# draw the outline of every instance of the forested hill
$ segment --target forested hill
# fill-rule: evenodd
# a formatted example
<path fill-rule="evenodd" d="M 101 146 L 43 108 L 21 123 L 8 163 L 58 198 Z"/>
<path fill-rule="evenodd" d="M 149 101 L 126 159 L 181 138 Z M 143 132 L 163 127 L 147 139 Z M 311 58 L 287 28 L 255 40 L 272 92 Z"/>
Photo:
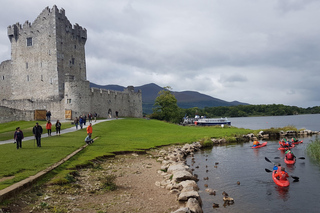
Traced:
<path fill-rule="evenodd" d="M 245 105 L 249 105 L 246 103 L 242 103 L 237 101 L 229 102 L 209 96 L 198 92 L 192 91 L 188 91 L 178 92 L 172 91 L 172 94 L 174 94 L 177 101 L 178 106 L 185 109 L 190 108 L 196 107 L 201 108 L 207 107 L 226 106 Z M 165 88 L 163 88 L 153 83 L 152 83 L 141 86 L 136 86 L 135 91 L 142 90 L 142 100 L 143 112 L 148 114 L 152 113 L 152 109 L 156 98 L 159 92 Z M 119 91 L 123 91 L 125 87 L 117 85 L 105 85 L 103 86 L 92 83 L 90 83 L 91 88 L 92 87 Z"/>
<path fill-rule="evenodd" d="M 278 116 L 287 115 L 310 114 L 320 114 L 320 106 L 309 107 L 307 108 L 302 108 L 295 106 L 288 106 L 280 104 L 273 104 L 269 105 L 242 105 L 227 107 L 222 106 L 220 107 L 206 107 L 203 109 L 196 109 L 196 108 L 184 110 L 188 116 L 194 116 L 195 114 L 202 115 L 208 117 L 237 117 L 260 116 Z"/>

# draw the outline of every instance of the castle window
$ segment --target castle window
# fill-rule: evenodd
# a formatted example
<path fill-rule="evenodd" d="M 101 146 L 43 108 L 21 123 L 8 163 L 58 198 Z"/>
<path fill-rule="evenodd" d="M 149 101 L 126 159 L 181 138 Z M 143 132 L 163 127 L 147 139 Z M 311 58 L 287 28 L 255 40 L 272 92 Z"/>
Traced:
<path fill-rule="evenodd" d="M 2 76 L 2 80 L 4 80 L 5 76 Z"/>
<path fill-rule="evenodd" d="M 28 62 L 26 62 L 26 69 L 28 69 Z"/>
<path fill-rule="evenodd" d="M 27 81 L 31 80 L 29 79 L 29 75 L 27 75 Z"/>
<path fill-rule="evenodd" d="M 74 49 L 76 49 L 76 45 L 74 45 Z"/>
<path fill-rule="evenodd" d="M 71 103 L 71 99 L 67 99 L 67 104 L 70 104 Z"/>
<path fill-rule="evenodd" d="M 30 38 L 27 38 L 27 46 L 32 46 L 32 37 L 28 37 Z"/>
<path fill-rule="evenodd" d="M 72 64 L 74 64 L 75 60 L 75 58 L 72 58 Z"/>
<path fill-rule="evenodd" d="M 41 75 L 41 81 L 43 81 L 43 75 Z"/>
<path fill-rule="evenodd" d="M 50 78 L 50 84 L 53 84 L 53 80 L 54 79 Z"/>

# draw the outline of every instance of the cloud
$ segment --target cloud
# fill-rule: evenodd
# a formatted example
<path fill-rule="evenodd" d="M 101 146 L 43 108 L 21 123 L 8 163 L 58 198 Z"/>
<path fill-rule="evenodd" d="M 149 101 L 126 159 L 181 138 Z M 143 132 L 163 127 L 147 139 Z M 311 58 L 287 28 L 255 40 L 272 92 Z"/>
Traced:
<path fill-rule="evenodd" d="M 320 58 L 320 28 L 316 28 L 319 17 L 320 2 L 315 0 L 277 0 L 273 1 L 231 0 L 213 0 L 209 1 L 175 0 L 150 1 L 134 0 L 95 0 L 91 2 L 80 0 L 74 1 L 51 0 L 45 1 L 35 0 L 29 3 L 31 9 L 25 10 L 25 1 L 19 0 L 15 1 L 3 0 L 3 7 L 0 16 L 0 62 L 10 58 L 10 44 L 6 32 L 6 27 L 17 22 L 23 23 L 27 20 L 32 22 L 46 6 L 51 7 L 56 4 L 59 8 L 64 8 L 66 15 L 72 24 L 76 23 L 87 29 L 88 37 L 86 49 L 87 79 L 98 84 L 118 84 L 124 86 L 131 85 L 138 86 L 150 83 L 155 83 L 161 86 L 171 86 L 174 91 L 194 90 L 227 101 L 239 101 L 254 104 L 280 104 L 304 106 L 320 105 L 318 90 Z"/>

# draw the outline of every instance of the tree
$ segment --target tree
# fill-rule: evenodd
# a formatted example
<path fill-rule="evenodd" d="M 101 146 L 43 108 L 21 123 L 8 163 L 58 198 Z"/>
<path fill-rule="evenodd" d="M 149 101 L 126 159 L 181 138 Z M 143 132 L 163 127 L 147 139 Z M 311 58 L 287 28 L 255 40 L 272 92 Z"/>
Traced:
<path fill-rule="evenodd" d="M 178 123 L 180 120 L 180 109 L 177 104 L 177 100 L 173 94 L 171 92 L 171 87 L 167 86 L 168 87 L 164 87 L 164 90 L 161 90 L 158 94 L 157 98 L 155 100 L 152 117 L 161 120 L 169 121 L 174 123 Z"/>

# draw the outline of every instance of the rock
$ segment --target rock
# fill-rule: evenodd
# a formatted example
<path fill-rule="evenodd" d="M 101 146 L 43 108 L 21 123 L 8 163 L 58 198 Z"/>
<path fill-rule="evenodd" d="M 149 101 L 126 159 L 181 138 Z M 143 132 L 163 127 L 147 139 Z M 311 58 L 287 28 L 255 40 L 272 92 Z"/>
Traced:
<path fill-rule="evenodd" d="M 167 170 L 168 173 L 172 173 L 176 171 L 184 171 L 190 168 L 183 163 L 175 163 L 177 164 L 170 165 Z"/>
<path fill-rule="evenodd" d="M 197 178 L 193 176 L 190 172 L 186 171 L 177 171 L 175 172 L 174 173 L 172 179 L 173 182 L 181 182 L 187 180 L 196 180 Z"/>
<path fill-rule="evenodd" d="M 197 199 L 195 198 L 192 198 L 188 199 L 186 206 L 187 207 L 193 212 L 196 213 L 203 213 L 203 211 Z"/>
<path fill-rule="evenodd" d="M 192 213 L 189 208 L 185 207 L 183 208 L 181 208 L 171 213 Z"/>
<path fill-rule="evenodd" d="M 187 181 L 183 181 L 179 183 L 182 187 L 182 191 L 198 191 L 199 189 L 198 185 L 197 184 L 194 180 L 185 180 Z"/>
<path fill-rule="evenodd" d="M 181 192 L 178 197 L 178 201 L 186 201 L 190 198 L 195 198 L 199 200 L 200 197 L 198 192 L 196 191 L 184 191 L 186 192 Z"/>

